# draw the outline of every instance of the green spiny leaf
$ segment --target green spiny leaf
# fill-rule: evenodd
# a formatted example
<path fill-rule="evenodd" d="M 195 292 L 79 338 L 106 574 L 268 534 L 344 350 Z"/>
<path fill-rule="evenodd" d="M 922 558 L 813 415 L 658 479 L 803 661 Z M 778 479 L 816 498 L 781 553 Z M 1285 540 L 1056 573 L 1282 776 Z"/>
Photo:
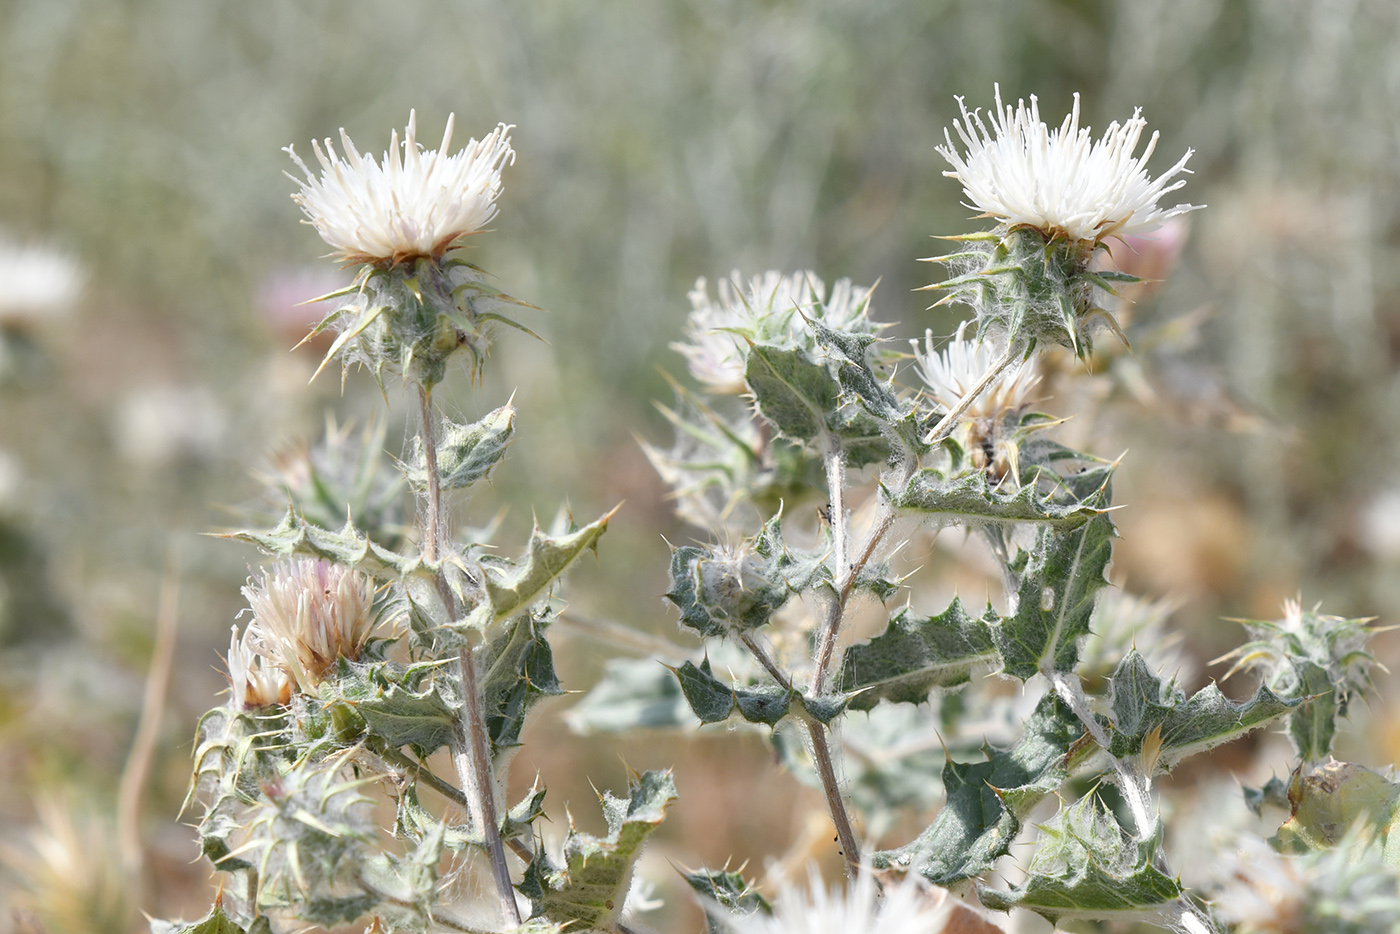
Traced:
<path fill-rule="evenodd" d="M 396 554 L 374 542 L 357 530 L 350 519 L 339 531 L 331 531 L 309 523 L 290 508 L 281 522 L 273 529 L 265 532 L 241 531 L 221 534 L 217 537 L 234 539 L 254 544 L 268 554 L 279 556 L 298 554 L 313 556 L 349 567 L 358 568 L 380 578 L 388 576 L 400 578 L 430 571 L 418 556 L 407 557 Z"/>
<path fill-rule="evenodd" d="M 836 410 L 841 389 L 825 365 L 812 362 L 802 349 L 787 349 L 765 344 L 756 344 L 751 348 L 746 366 L 745 379 L 754 397 L 759 413 L 784 435 L 794 440 L 814 442 L 827 433 L 828 414 Z"/>
<path fill-rule="evenodd" d="M 504 456 L 514 431 L 515 408 L 508 404 L 493 411 L 475 423 L 463 425 L 444 419 L 437 445 L 439 481 L 443 489 L 463 489 L 485 477 Z M 423 452 L 419 450 L 406 470 L 411 485 L 418 491 L 426 489 L 427 471 Z"/>
<path fill-rule="evenodd" d="M 817 344 L 825 350 L 837 364 L 837 379 L 843 391 L 843 410 L 858 407 L 868 415 L 866 420 L 846 419 L 853 428 L 863 421 L 873 420 L 872 426 L 888 437 L 896 439 L 904 451 L 922 453 L 928 449 L 922 440 L 915 407 L 901 404 L 887 383 L 876 374 L 869 362 L 869 349 L 877 338 L 872 334 L 833 330 L 816 321 L 811 321 Z M 854 467 L 874 462 L 877 458 L 868 456 L 851 460 Z M 849 456 L 852 450 L 861 450 L 843 437 L 843 445 Z M 870 454 L 876 454 L 878 449 L 872 449 Z"/>
<path fill-rule="evenodd" d="M 222 898 L 218 898 L 204 918 L 194 922 L 166 921 L 151 919 L 150 926 L 153 934 L 245 934 L 245 928 L 239 924 L 224 911 Z M 254 934 L 255 931 L 266 928 L 266 923 L 260 924 L 255 922 L 246 929 L 246 934 Z"/>
<path fill-rule="evenodd" d="M 926 701 L 932 689 L 956 687 L 967 682 L 976 666 L 994 659 L 994 650 L 988 625 L 997 616 L 989 605 L 982 619 L 970 618 L 959 599 L 955 598 L 942 614 L 920 619 L 906 608 L 899 611 L 890 621 L 885 632 L 866 643 L 853 646 L 845 653 L 842 671 L 842 690 L 855 693 L 849 705 L 855 710 L 870 710 L 880 701 L 919 703 Z"/>
<path fill-rule="evenodd" d="M 1183 892 L 1179 882 L 1161 872 L 1153 863 L 1151 847 L 1141 846 L 1122 830 L 1107 807 L 1091 794 L 1063 810 L 1043 827 L 1024 884 L 1008 892 L 977 885 L 979 897 L 985 906 L 1004 911 L 1016 907 L 1029 909 L 1056 923 L 1062 918 L 1120 919 L 1158 919 Z"/>
<path fill-rule="evenodd" d="M 364 719 L 371 734 L 393 749 L 412 745 L 422 758 L 453 742 L 457 715 L 433 685 L 418 693 L 398 684 L 391 684 L 386 688 L 375 684 L 363 697 L 350 700 L 353 707 Z"/>
<path fill-rule="evenodd" d="M 485 648 L 479 661 L 479 680 L 484 700 L 486 722 L 494 753 L 517 745 L 529 708 L 542 697 L 564 694 L 554 668 L 552 650 L 544 634 L 549 620 L 525 614 L 516 618 L 506 631 L 496 636 Z"/>
<path fill-rule="evenodd" d="M 1296 691 L 1305 700 L 1289 717 L 1288 733 L 1301 760 L 1305 762 L 1319 762 L 1329 757 L 1337 729 L 1337 719 L 1345 713 L 1345 705 L 1338 702 L 1338 691 L 1327 669 L 1307 660 L 1295 659 L 1292 664 L 1296 672 Z"/>
<path fill-rule="evenodd" d="M 1280 698 L 1262 684 L 1252 699 L 1238 704 L 1225 697 L 1213 683 L 1187 699 L 1174 683 L 1162 681 L 1135 648 L 1126 655 L 1111 678 L 1112 706 L 1114 726 L 1110 751 L 1119 758 L 1144 752 L 1144 742 L 1152 737 L 1146 756 L 1159 772 L 1170 770 L 1179 760 L 1233 740 L 1297 708 L 1299 700 Z"/>
<path fill-rule="evenodd" d="M 746 721 L 773 726 L 790 711 L 791 697 L 786 691 L 776 685 L 754 688 L 737 688 L 723 683 L 714 677 L 709 660 L 705 658 L 699 667 L 688 661 L 673 671 L 684 695 L 692 710 L 702 723 L 724 722 L 737 708 Z"/>
<path fill-rule="evenodd" d="M 571 830 L 564 843 L 564 867 L 557 867 L 540 851 L 528 867 L 519 888 L 534 904 L 533 918 L 540 918 L 581 931 L 608 929 L 623 909 L 635 861 L 647 836 L 663 821 L 666 807 L 678 796 L 670 772 L 650 771 L 629 778 L 629 796 L 622 800 L 605 793 L 601 799 L 610 830 L 605 839 Z"/>
<path fill-rule="evenodd" d="M 730 922 L 737 917 L 745 917 L 758 913 L 768 916 L 772 914 L 772 906 L 740 872 L 702 869 L 695 872 L 682 872 L 682 878 L 700 897 L 707 921 L 707 934 L 732 934 L 733 928 Z"/>
<path fill-rule="evenodd" d="M 942 772 L 947 801 L 933 823 L 906 847 L 874 854 L 873 863 L 878 868 L 891 867 L 919 873 L 933 883 L 946 886 L 982 874 L 1007 853 L 1029 809 L 1061 785 L 1080 750 L 1075 747 L 1084 730 L 1074 714 L 1052 694 L 1046 694 L 1028 720 L 1022 737 L 1010 750 L 984 746 L 985 762 L 963 764 L 948 760 Z"/>
<path fill-rule="evenodd" d="M 1078 659 L 1078 641 L 1088 633 L 1097 593 L 1106 583 L 1104 572 L 1111 557 L 1115 529 L 1107 514 L 1099 514 L 1075 528 L 1041 527 L 1021 575 L 1016 612 L 990 627 L 1007 674 L 1025 680 L 1042 671 L 1072 671 Z M 1107 483 L 1081 500 L 1085 506 L 1099 510 L 1108 505 Z"/>
<path fill-rule="evenodd" d="M 545 598 L 555 581 L 586 551 L 594 549 L 616 511 L 615 508 L 594 522 L 580 529 L 558 536 L 547 535 L 536 526 L 532 532 L 525 555 L 521 561 L 510 567 L 486 565 L 483 584 L 494 611 L 493 622 L 498 623 L 523 612 L 535 603 Z"/>
<path fill-rule="evenodd" d="M 893 495 L 891 501 L 894 507 L 908 513 L 932 516 L 942 521 L 971 522 L 1022 522 L 1042 524 L 1068 529 L 1076 528 L 1105 512 L 1105 507 L 1093 502 L 1059 502 L 1038 492 L 1034 483 L 1028 483 L 1008 493 L 992 485 L 986 473 L 978 471 L 959 478 L 947 479 L 937 470 L 926 468 L 914 474 L 906 487 Z"/>

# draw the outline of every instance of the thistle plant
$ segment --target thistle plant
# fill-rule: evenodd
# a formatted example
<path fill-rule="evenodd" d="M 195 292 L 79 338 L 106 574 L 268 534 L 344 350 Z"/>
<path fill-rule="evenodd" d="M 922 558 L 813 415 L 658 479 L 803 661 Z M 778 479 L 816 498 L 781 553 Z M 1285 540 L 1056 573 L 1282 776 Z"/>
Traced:
<path fill-rule="evenodd" d="M 1146 125 L 1139 112 L 1095 138 L 1079 122 L 1079 98 L 1057 130 L 1041 122 L 1037 101 L 1004 106 L 998 88 L 991 117 L 965 107 L 940 152 L 990 228 L 951 237 L 950 276 L 930 286 L 973 314 L 941 348 L 931 331 L 904 355 L 882 340 L 871 291 L 842 281 L 829 290 L 813 272 L 725 279 L 715 299 L 699 282 L 680 350 L 702 391 L 676 384 L 677 403 L 661 409 L 677 431 L 673 448 L 647 447 L 683 518 L 701 528 L 695 541 L 672 547 L 668 600 L 705 649 L 665 659 L 670 674 L 619 663 L 574 712 L 574 726 L 587 730 L 682 724 L 741 721 L 768 731 L 783 763 L 821 789 L 852 887 L 840 902 L 783 891 L 775 908 L 738 872 L 702 869 L 686 877 L 704 901 L 711 931 L 954 930 L 929 893 L 942 886 L 968 915 L 959 924 L 992 926 L 980 909 L 1027 909 L 1052 920 L 1134 921 L 1177 931 L 1391 930 L 1396 924 L 1394 863 L 1386 884 L 1365 883 L 1333 847 L 1378 865 L 1393 857 L 1394 784 L 1372 773 L 1370 808 L 1348 804 L 1319 770 L 1349 700 L 1368 685 L 1367 623 L 1287 608 L 1284 621 L 1248 623 L 1252 640 L 1237 651 L 1238 664 L 1264 672 L 1251 697 L 1232 701 L 1214 683 L 1189 695 L 1159 666 L 1165 646 L 1135 643 L 1159 635 L 1161 612 L 1131 597 L 1100 601 L 1115 541 L 1113 481 L 1118 464 L 1056 441 L 1058 420 L 1036 411 L 1038 367 L 1057 346 L 1085 358 L 1101 329 L 1127 340 L 1109 308 L 1119 286 L 1139 281 L 1111 266 L 1113 248 L 1199 206 L 1159 203 L 1183 185 L 1190 151 L 1156 179 L 1145 168 L 1158 136 L 1136 153 Z M 1314 885 L 1288 891 L 1293 918 L 1363 917 L 1360 927 L 1268 926 L 1242 899 L 1211 905 L 1242 886 L 1263 889 L 1264 868 L 1212 889 L 1189 891 L 1171 866 L 1156 781 L 1186 759 L 1258 729 L 1286 722 L 1297 756 L 1291 781 L 1250 792 L 1251 801 L 1284 801 L 1293 814 L 1275 842 L 1295 877 L 1321 867 L 1372 900 L 1352 913 Z M 963 528 L 995 557 L 1003 590 L 984 605 L 916 606 L 922 575 L 899 575 L 897 552 L 922 529 Z M 942 804 L 932 822 L 903 847 L 879 849 L 876 837 L 902 807 L 934 804 Z M 857 602 L 885 605 L 883 632 L 858 640 L 850 631 Z M 1012 886 L 1000 875 L 1015 863 L 1021 872 Z M 1367 826 L 1342 839 L 1353 820 Z"/>
<path fill-rule="evenodd" d="M 534 830 L 546 791 L 537 784 L 518 803 L 505 800 L 505 767 L 536 700 L 562 692 L 546 633 L 556 614 L 555 591 L 569 566 L 598 544 L 612 513 L 579 528 L 566 516 L 548 530 L 536 527 L 518 558 L 503 557 L 485 545 L 490 531 L 449 526 L 448 497 L 486 479 L 505 456 L 515 429 L 515 408 L 507 402 L 474 423 L 459 423 L 437 411 L 432 394 L 459 357 L 474 378 L 485 364 L 496 324 L 526 329 L 509 315 L 526 305 L 494 288 L 465 257 L 465 242 L 496 215 L 502 169 L 515 159 L 506 125 L 452 153 L 452 119 L 436 152 L 421 147 L 412 114 L 401 141 L 396 132 L 382 161 L 363 156 L 342 131 L 343 157 L 329 140 L 313 146 L 321 171 L 317 175 L 288 147 L 303 176 L 294 199 L 339 258 L 358 271 L 316 331 L 338 331 L 321 367 L 339 360 L 344 381 L 354 364 L 369 370 L 383 390 L 395 377 L 413 398 L 417 424 L 394 475 L 384 475 L 383 422 L 358 437 L 332 426 L 322 446 L 284 452 L 268 479 L 273 495 L 289 506 L 274 528 L 228 533 L 274 559 L 242 590 L 249 606 L 241 629 L 235 624 L 226 661 L 230 694 L 200 721 L 188 809 L 197 815 L 202 853 L 227 880 L 211 913 L 200 922 L 157 925 L 181 932 L 277 931 L 352 923 L 393 931 L 620 931 L 635 859 L 676 792 L 668 772 L 633 774 L 627 799 L 602 799 L 611 832 L 603 839 L 570 830 L 558 863 Z M 459 879 L 473 859 L 482 863 L 494 897 L 475 905 Z M 405 529 L 398 501 L 409 491 L 418 503 L 419 526 Z"/>

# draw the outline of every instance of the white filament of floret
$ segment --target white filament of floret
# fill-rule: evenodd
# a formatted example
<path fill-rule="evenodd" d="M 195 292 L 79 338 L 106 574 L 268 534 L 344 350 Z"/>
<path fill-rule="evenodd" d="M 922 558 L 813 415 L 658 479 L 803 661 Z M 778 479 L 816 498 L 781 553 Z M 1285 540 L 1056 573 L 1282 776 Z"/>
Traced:
<path fill-rule="evenodd" d="M 1001 353 L 989 342 L 965 337 L 969 322 L 963 322 L 952 340 L 940 351 L 935 347 L 932 329 L 926 331 L 922 349 L 918 340 L 911 340 L 918 374 L 928 387 L 934 400 L 945 409 L 951 409 L 1000 362 Z M 968 410 L 968 418 L 989 417 L 1010 410 L 1018 410 L 1030 401 L 1030 394 L 1039 381 L 1039 375 L 1024 362 L 1007 369 L 987 388 Z"/>
<path fill-rule="evenodd" d="M 1075 93 L 1073 107 L 1058 129 L 1050 129 L 1039 117 L 1037 97 L 1019 101 L 1014 109 L 1004 104 L 995 86 L 995 113 L 989 114 L 990 129 L 978 110 L 968 111 L 962 97 L 957 98 L 962 116 L 953 125 L 967 152 L 962 154 L 945 128 L 945 145 L 936 149 L 956 170 L 943 173 L 960 181 L 972 205 L 1012 226 L 1028 225 L 1052 233 L 1062 233 L 1072 241 L 1097 241 L 1109 236 L 1139 235 L 1154 229 L 1167 219 L 1201 207 L 1182 203 L 1168 209 L 1158 208 L 1158 200 L 1185 185 L 1186 163 L 1194 152 L 1190 150 L 1168 171 L 1154 181 L 1145 167 L 1160 135 L 1154 132 L 1140 157 L 1134 154 L 1146 125 L 1139 107 L 1124 125 L 1114 121 L 1096 143 L 1089 127 L 1079 127 L 1079 95 Z"/>
<path fill-rule="evenodd" d="M 827 890 L 816 870 L 812 867 L 807 890 L 785 884 L 775 901 L 773 915 L 753 914 L 735 923 L 738 934 L 896 934 L 941 934 L 949 928 L 956 902 L 912 874 L 900 883 L 888 886 L 882 895 L 869 866 L 864 866 L 853 881 L 844 889 Z"/>
<path fill-rule="evenodd" d="M 241 591 L 249 601 L 262 642 L 262 653 L 288 673 L 302 693 L 312 693 L 341 656 L 354 660 L 378 620 L 374 605 L 374 582 L 366 574 L 320 560 L 299 557 L 275 565 L 271 571 Z"/>
<path fill-rule="evenodd" d="M 243 710 L 276 704 L 286 704 L 290 699 L 291 685 L 287 672 L 267 659 L 261 633 L 257 626 L 247 626 L 240 638 L 236 624 L 232 629 L 231 641 L 226 661 L 228 678 L 230 683 L 231 705 L 235 710 Z"/>
<path fill-rule="evenodd" d="M 392 134 L 390 148 L 380 163 L 360 153 L 343 128 L 340 133 L 345 156 L 339 157 L 331 140 L 311 143 L 322 170 L 318 179 L 289 145 L 286 150 L 306 176 L 304 181 L 288 174 L 303 187 L 292 196 L 322 237 L 348 261 L 399 261 L 419 256 L 439 256 L 458 239 L 479 230 L 497 214 L 495 202 L 501 190 L 500 172 L 505 163 L 515 161 L 509 138 L 510 126 L 502 124 L 480 141 L 473 139 L 459 152 L 448 154 L 456 117 L 450 115 L 439 150 L 424 150 L 416 140 L 416 113 L 411 111 L 401 150 L 397 130 Z"/>

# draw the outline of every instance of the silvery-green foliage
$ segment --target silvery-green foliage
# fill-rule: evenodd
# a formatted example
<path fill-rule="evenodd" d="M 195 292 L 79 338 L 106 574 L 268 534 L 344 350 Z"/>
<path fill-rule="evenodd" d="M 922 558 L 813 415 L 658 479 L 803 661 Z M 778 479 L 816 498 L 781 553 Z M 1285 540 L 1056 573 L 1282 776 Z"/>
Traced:
<path fill-rule="evenodd" d="M 1027 721 L 1021 738 L 1011 748 L 984 747 L 984 761 L 964 763 L 948 760 L 943 767 L 942 781 L 946 801 L 937 818 L 916 840 L 897 850 L 876 853 L 874 865 L 917 872 L 935 884 L 948 885 L 983 874 L 1006 854 L 1031 809 L 1063 784 L 1071 768 L 1093 750 L 1078 743 L 1085 731 L 1068 707 L 1051 694 L 1045 696 Z"/>
<path fill-rule="evenodd" d="M 679 406 L 666 411 L 679 439 L 669 455 L 647 450 L 690 522 L 708 523 L 718 543 L 673 547 L 669 597 L 683 626 L 712 647 L 733 642 L 751 652 L 756 665 L 720 668 L 705 655 L 670 667 L 685 703 L 702 725 L 739 719 L 771 732 L 781 762 L 832 799 L 844 795 L 882 829 L 903 806 L 928 806 L 930 788 L 943 802 L 937 816 L 909 845 L 872 855 L 876 866 L 917 874 L 933 884 L 974 887 L 987 907 L 1028 908 L 1051 918 L 1133 919 L 1199 933 L 1209 922 L 1171 872 L 1153 799 L 1153 779 L 1184 759 L 1287 717 L 1301 749 L 1328 750 L 1336 706 L 1366 685 L 1365 628 L 1350 620 L 1257 639 L 1239 652 L 1248 662 L 1274 664 L 1252 697 L 1233 701 L 1212 684 L 1191 695 L 1157 672 L 1161 646 L 1133 644 L 1160 636 L 1164 612 L 1139 612 L 1126 596 L 1097 614 L 1116 538 L 1111 485 L 1117 465 L 1065 446 L 1052 436 L 1057 422 L 1029 408 L 1036 352 L 1058 343 L 1086 357 L 1094 327 L 1121 331 L 1099 300 L 1135 278 L 1099 267 L 1102 237 L 1069 241 L 1062 232 L 1009 224 L 960 239 L 952 277 L 936 286 L 971 306 L 984 347 L 973 351 L 960 334 L 942 356 L 929 340 L 914 353 L 928 390 L 905 384 L 870 320 L 868 294 L 857 318 L 803 314 L 757 302 L 723 309 L 696 300 L 683 352 L 695 376 L 717 395 L 747 391 L 751 412 L 717 414 L 724 400 L 678 388 Z M 1003 602 L 973 614 L 957 599 L 936 615 L 896 607 L 877 635 L 835 651 L 826 683 L 827 631 L 839 629 L 848 601 L 865 592 L 887 601 L 908 584 L 882 562 L 910 521 L 977 530 L 1002 566 Z M 830 507 L 797 547 L 777 505 L 763 499 L 758 439 L 785 439 L 825 473 Z M 576 727 L 688 725 L 673 690 L 651 671 L 617 666 L 582 706 Z M 1038 706 L 1000 741 L 967 748 L 967 727 L 994 702 L 978 681 L 990 673 L 1020 680 Z M 1031 833 L 1026 880 L 1009 891 L 986 885 L 1038 805 L 1057 794 L 1064 796 L 1058 816 Z M 847 470 L 879 474 L 871 538 L 850 540 Z M 778 633 L 814 607 L 813 661 L 802 660 Z M 939 744 L 883 739 L 875 724 L 886 721 L 938 732 Z M 828 734 L 846 747 L 843 782 L 823 763 L 818 740 Z M 736 537 L 728 517 L 756 512 L 760 530 Z M 1116 785 L 1117 813 L 1092 788 L 1103 781 Z M 773 289 L 794 282 L 775 273 L 759 279 Z M 726 916 L 707 909 L 712 930 L 725 930 Z M 848 735 L 852 716 L 870 718 L 858 735 Z M 609 698 L 622 705 L 616 718 L 604 712 Z M 922 768 L 924 794 L 909 793 Z M 831 804 L 839 837 L 844 816 Z"/>
<path fill-rule="evenodd" d="M 1214 683 L 1188 698 L 1173 680 L 1162 680 L 1135 649 L 1124 658 L 1111 678 L 1111 731 L 1110 752 L 1119 757 L 1139 755 L 1143 771 L 1169 771 L 1178 761 L 1239 737 L 1299 707 L 1301 699 L 1280 697 L 1262 683 L 1249 701 L 1237 703 L 1225 697 Z"/>
<path fill-rule="evenodd" d="M 980 885 L 977 892 L 985 905 L 995 908 L 1025 907 L 1052 921 L 1080 917 L 1174 922 L 1174 905 L 1182 892 L 1181 884 L 1155 865 L 1157 841 L 1139 841 L 1119 824 L 1112 811 L 1092 793 L 1064 807 L 1049 821 L 1042 824 L 1026 880 L 1008 893 Z"/>
<path fill-rule="evenodd" d="M 623 907 L 634 860 L 676 792 L 667 773 L 636 775 L 629 801 L 603 800 L 612 831 L 606 840 L 570 833 L 563 867 L 553 865 L 535 831 L 546 791 L 537 783 L 522 801 L 502 812 L 506 765 L 538 700 L 563 693 L 548 636 L 561 577 L 585 553 L 596 550 L 613 512 L 581 527 L 564 511 L 548 530 L 535 525 L 521 551 L 485 548 L 478 531 L 448 532 L 443 497 L 487 480 L 505 456 L 515 430 L 515 410 L 509 402 L 469 425 L 437 416 L 430 395 L 454 354 L 465 349 L 475 376 L 489 347 L 491 321 L 521 327 L 499 311 L 515 301 L 484 282 L 484 274 L 447 249 L 491 217 L 501 161 L 511 156 L 503 126 L 493 135 L 484 170 L 472 171 L 476 150 L 450 156 L 418 150 L 411 116 L 403 154 L 395 147 L 382 168 L 361 158 L 344 136 L 349 161 L 308 180 L 297 198 L 323 236 L 362 269 L 340 304 L 313 332 L 335 325 L 340 332 L 325 359 L 367 365 L 383 388 L 385 372 L 400 374 L 416 392 L 422 419 L 394 478 L 382 475 L 382 426 L 355 451 L 334 431 L 325 446 L 271 479 L 291 502 L 274 528 L 228 533 L 274 556 L 295 558 L 296 573 L 275 572 L 247 587 L 253 618 L 229 646 L 230 700 L 201 719 L 190 799 L 202 803 L 201 849 L 218 870 L 236 875 L 240 900 L 179 931 L 265 933 L 268 921 L 334 926 L 372 920 L 387 931 L 476 930 L 462 918 L 459 887 L 440 875 L 449 861 L 479 852 L 490 865 L 499 913 L 509 927 L 525 932 L 612 929 Z M 417 541 L 389 523 L 394 493 L 421 496 Z M 379 788 L 395 798 L 392 840 L 372 819 Z M 457 784 L 433 772 L 429 757 L 449 752 Z M 516 887 L 534 900 L 532 917 L 519 919 Z M 423 173 L 452 176 L 456 190 L 425 183 Z M 520 861 L 518 887 L 507 862 L 506 840 Z M 427 217 L 402 212 L 427 197 Z"/>
<path fill-rule="evenodd" d="M 388 456 L 384 448 L 388 424 L 387 418 L 373 418 L 359 432 L 349 423 L 339 426 L 329 419 L 323 439 L 313 445 L 292 445 L 274 454 L 272 473 L 266 480 L 278 489 L 275 501 L 269 492 L 269 502 L 274 502 L 278 515 L 290 503 L 293 511 L 323 529 L 338 528 L 349 516 L 369 537 L 394 551 L 400 547 L 407 532 L 403 507 L 403 479 L 384 467 Z"/>
<path fill-rule="evenodd" d="M 870 641 L 852 646 L 844 657 L 841 682 L 843 689 L 854 694 L 849 706 L 856 710 L 869 710 L 882 700 L 918 704 L 928 699 L 930 692 L 958 687 L 968 682 L 979 667 L 990 667 L 995 656 L 989 622 L 998 618 L 989 605 L 980 619 L 970 616 L 959 599 L 955 599 L 943 613 L 925 618 L 916 617 L 906 608 L 892 617 L 885 632 Z"/>
<path fill-rule="evenodd" d="M 545 852 L 537 852 L 518 888 L 535 904 L 534 915 L 560 924 L 575 924 L 579 930 L 609 930 L 622 912 L 631 881 L 634 863 L 646 838 L 663 820 L 667 807 L 678 796 L 670 772 L 650 771 L 629 776 L 628 797 L 618 798 L 604 792 L 600 799 L 609 829 L 608 837 L 600 838 L 571 829 L 564 843 L 562 864 L 556 864 Z"/>
<path fill-rule="evenodd" d="M 1261 671 L 1265 683 L 1282 696 L 1305 700 L 1289 718 L 1289 736 L 1303 762 L 1319 761 L 1330 754 L 1339 719 L 1346 716 L 1350 701 L 1371 685 L 1370 670 L 1376 659 L 1364 648 L 1372 633 L 1365 619 L 1347 619 L 1318 613 L 1318 607 L 1305 611 L 1298 600 L 1285 601 L 1283 618 L 1275 621 L 1248 620 L 1242 621 L 1252 639 L 1225 657 L 1236 662 L 1230 672 L 1248 668 Z"/>

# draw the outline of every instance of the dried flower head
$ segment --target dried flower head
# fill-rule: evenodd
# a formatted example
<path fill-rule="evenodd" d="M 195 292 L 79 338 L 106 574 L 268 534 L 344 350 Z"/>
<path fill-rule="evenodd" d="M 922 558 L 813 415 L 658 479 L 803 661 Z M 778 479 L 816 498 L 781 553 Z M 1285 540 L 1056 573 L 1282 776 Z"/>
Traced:
<path fill-rule="evenodd" d="M 291 684 L 286 670 L 276 665 L 267 658 L 261 634 L 256 626 L 247 626 L 240 638 L 236 624 L 232 629 L 229 651 L 226 661 L 232 709 L 240 711 L 290 703 Z"/>
<path fill-rule="evenodd" d="M 943 934 L 961 930 L 973 934 L 989 934 L 1000 930 L 971 909 L 912 874 L 899 883 L 888 886 L 882 895 L 876 879 L 868 866 L 863 866 L 854 881 L 844 890 L 827 890 L 815 869 L 811 869 L 808 890 L 785 884 L 775 902 L 772 916 L 757 912 L 736 923 L 734 928 L 741 934 L 907 934 Z"/>
<path fill-rule="evenodd" d="M 1201 207 L 1183 203 L 1165 210 L 1158 207 L 1159 198 L 1185 185 L 1185 179 L 1170 180 L 1187 171 L 1191 149 L 1167 172 L 1154 181 L 1145 167 L 1159 136 L 1154 132 L 1141 156 L 1133 156 L 1146 125 L 1138 108 L 1126 123 L 1113 122 L 1097 142 L 1092 140 L 1090 127 L 1079 127 L 1079 97 L 1076 92 L 1072 109 L 1056 131 L 1040 120 L 1037 98 L 1032 95 L 1029 108 L 1020 100 L 1015 109 L 1003 104 L 997 85 L 990 130 L 977 109 L 969 113 L 962 98 L 958 98 L 962 118 L 953 125 L 967 151 L 961 154 L 945 128 L 945 146 L 936 149 L 956 170 L 943 173 L 960 181 L 973 205 L 1009 227 L 1028 226 L 1075 241 L 1097 242 L 1109 236 L 1135 235 L 1153 230 L 1165 220 Z"/>
<path fill-rule="evenodd" d="M 299 691 L 312 694 L 340 657 L 356 660 L 378 619 L 373 582 L 366 574 L 324 561 L 301 557 L 274 565 L 271 571 L 242 589 L 248 600 L 262 641 L 262 654 L 290 675 Z"/>
<path fill-rule="evenodd" d="M 325 139 L 325 150 L 313 140 L 313 148 L 323 170 L 318 180 L 290 145 L 286 150 L 306 176 L 305 182 L 292 176 L 303 188 L 292 196 L 320 234 L 347 262 L 397 265 L 420 257 L 439 258 L 461 238 L 479 230 L 495 216 L 502 166 L 515 158 L 509 142 L 509 126 L 502 124 L 480 141 L 470 140 L 464 150 L 448 155 L 456 115 L 448 119 L 440 150 L 424 150 L 416 139 L 416 113 L 411 111 L 401 150 L 396 130 L 391 137 L 391 145 L 380 164 L 360 153 L 342 128 L 341 135 L 345 158 L 338 157 L 331 139 Z"/>

